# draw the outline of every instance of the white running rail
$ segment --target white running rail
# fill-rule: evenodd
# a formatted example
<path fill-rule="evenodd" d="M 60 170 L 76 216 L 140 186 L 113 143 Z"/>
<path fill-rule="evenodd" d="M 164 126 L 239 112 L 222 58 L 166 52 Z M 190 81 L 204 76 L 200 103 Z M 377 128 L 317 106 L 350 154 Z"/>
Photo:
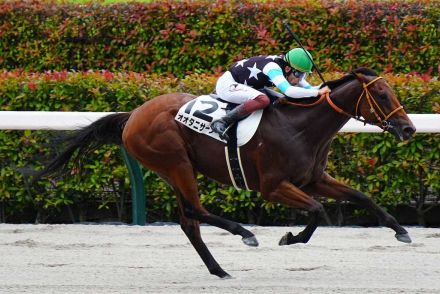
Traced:
<path fill-rule="evenodd" d="M 73 130 L 85 126 L 102 117 L 115 112 L 63 112 L 29 111 L 0 111 L 0 129 L 7 130 Z M 416 128 L 418 133 L 440 133 L 440 114 L 408 114 Z M 379 127 L 368 125 L 364 126 L 361 122 L 351 119 L 339 132 L 383 132 Z"/>

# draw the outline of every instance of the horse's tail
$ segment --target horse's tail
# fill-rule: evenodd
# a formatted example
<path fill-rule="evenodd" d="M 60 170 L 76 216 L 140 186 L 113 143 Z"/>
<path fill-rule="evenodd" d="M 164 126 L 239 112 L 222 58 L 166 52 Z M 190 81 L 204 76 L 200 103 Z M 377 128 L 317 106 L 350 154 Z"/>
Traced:
<path fill-rule="evenodd" d="M 113 144 L 122 145 L 122 133 L 126 123 L 131 114 L 128 112 L 126 113 L 119 113 L 111 114 L 101 118 L 87 126 L 75 131 L 60 140 L 63 143 L 67 143 L 67 147 L 51 161 L 46 166 L 43 170 L 36 174 L 34 178 L 34 182 L 43 176 L 54 174 L 62 174 L 63 172 L 67 172 L 69 160 L 79 165 L 81 160 L 104 144 Z"/>

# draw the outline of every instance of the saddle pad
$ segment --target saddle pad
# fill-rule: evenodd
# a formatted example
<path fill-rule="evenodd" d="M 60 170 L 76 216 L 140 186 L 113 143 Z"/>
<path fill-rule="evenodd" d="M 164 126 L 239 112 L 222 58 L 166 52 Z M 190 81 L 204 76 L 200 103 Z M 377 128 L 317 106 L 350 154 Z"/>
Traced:
<path fill-rule="evenodd" d="M 183 124 L 189 128 L 199 133 L 202 133 L 220 141 L 227 143 L 220 138 L 218 134 L 213 132 L 210 127 L 212 121 L 220 118 L 226 114 L 226 108 L 228 103 L 217 100 L 208 95 L 202 95 L 188 102 L 181 107 L 175 117 L 175 120 Z M 243 146 L 252 138 L 257 129 L 262 116 L 263 110 L 256 111 L 246 118 L 238 123 L 237 132 L 237 146 Z"/>

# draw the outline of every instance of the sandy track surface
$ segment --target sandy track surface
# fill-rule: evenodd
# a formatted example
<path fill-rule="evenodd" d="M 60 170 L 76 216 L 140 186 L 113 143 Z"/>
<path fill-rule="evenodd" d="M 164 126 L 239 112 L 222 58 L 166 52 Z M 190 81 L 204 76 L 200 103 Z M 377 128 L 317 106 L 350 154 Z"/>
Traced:
<path fill-rule="evenodd" d="M 406 244 L 397 241 L 392 230 L 385 228 L 347 228 L 319 227 L 309 243 L 281 247 L 277 245 L 280 238 L 287 231 L 299 232 L 304 227 L 248 227 L 258 238 L 261 246 L 254 248 L 244 245 L 239 237 L 210 226 L 202 226 L 202 235 L 212 253 L 224 270 L 235 278 L 224 281 L 210 274 L 178 225 L 150 226 L 98 225 L 22 225 L 0 224 L 0 293 L 7 293 L 440 293 L 440 229 L 408 228 L 414 243 Z"/>

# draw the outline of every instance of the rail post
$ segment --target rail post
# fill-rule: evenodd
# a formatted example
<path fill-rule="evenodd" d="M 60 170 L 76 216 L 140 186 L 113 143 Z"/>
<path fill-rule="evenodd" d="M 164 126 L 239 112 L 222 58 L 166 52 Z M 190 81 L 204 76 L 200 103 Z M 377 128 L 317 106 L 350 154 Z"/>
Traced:
<path fill-rule="evenodd" d="M 132 223 L 135 225 L 146 225 L 146 194 L 144 186 L 143 177 L 141 169 L 138 162 L 130 156 L 124 147 L 121 147 L 121 151 L 126 165 L 128 169 L 131 186 L 132 204 Z"/>

